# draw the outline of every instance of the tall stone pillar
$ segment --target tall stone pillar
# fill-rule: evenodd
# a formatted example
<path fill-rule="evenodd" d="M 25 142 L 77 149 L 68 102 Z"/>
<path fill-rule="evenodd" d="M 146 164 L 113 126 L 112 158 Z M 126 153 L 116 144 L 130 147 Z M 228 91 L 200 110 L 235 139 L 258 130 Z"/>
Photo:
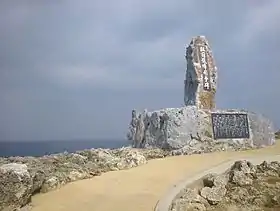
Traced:
<path fill-rule="evenodd" d="M 192 39 L 189 45 L 186 49 L 186 54 L 187 68 L 185 77 L 184 96 L 185 106 L 195 105 L 200 109 L 211 109 L 211 110 L 215 108 L 215 98 L 217 83 L 217 68 L 216 68 L 212 52 L 207 40 L 204 36 L 197 36 Z"/>

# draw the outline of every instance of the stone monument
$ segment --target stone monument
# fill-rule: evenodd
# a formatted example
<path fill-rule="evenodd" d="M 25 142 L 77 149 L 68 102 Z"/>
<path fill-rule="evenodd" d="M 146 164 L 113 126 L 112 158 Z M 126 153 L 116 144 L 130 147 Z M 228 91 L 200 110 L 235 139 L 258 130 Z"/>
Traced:
<path fill-rule="evenodd" d="M 275 131 L 272 122 L 268 119 L 259 114 L 245 110 L 237 109 L 220 110 L 215 107 L 215 96 L 217 84 L 217 69 L 215 65 L 213 55 L 207 40 L 204 36 L 199 36 L 192 39 L 186 50 L 187 69 L 186 71 L 184 100 L 186 106 L 179 108 L 168 108 L 150 112 L 145 111 L 139 114 L 133 109 L 132 118 L 127 136 L 133 146 L 139 148 L 156 147 L 170 150 L 191 149 L 194 151 L 207 148 L 210 152 L 214 146 L 220 146 L 222 149 L 224 145 L 236 147 L 233 149 L 239 149 L 243 147 L 250 148 L 271 145 L 275 143 Z"/>
<path fill-rule="evenodd" d="M 186 52 L 187 68 L 185 77 L 184 96 L 185 106 L 194 105 L 201 109 L 215 109 L 215 97 L 217 82 L 217 68 L 216 68 L 212 52 L 208 43 L 204 36 L 199 36 L 194 38 L 193 38 L 189 46 L 187 47 Z"/>

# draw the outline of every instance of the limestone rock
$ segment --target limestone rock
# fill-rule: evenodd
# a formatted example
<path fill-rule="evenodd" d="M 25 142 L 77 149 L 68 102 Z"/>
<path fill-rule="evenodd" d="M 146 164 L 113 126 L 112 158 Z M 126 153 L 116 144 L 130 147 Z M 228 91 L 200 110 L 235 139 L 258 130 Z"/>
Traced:
<path fill-rule="evenodd" d="M 223 198 L 226 194 L 226 188 L 221 186 L 222 187 L 211 187 L 213 188 L 206 187 L 202 188 L 200 195 L 209 201 L 208 202 L 212 205 L 218 204 Z"/>
<path fill-rule="evenodd" d="M 252 185 L 253 183 L 253 179 L 247 176 L 244 172 L 240 171 L 234 171 L 232 176 L 231 181 L 232 182 L 240 186 Z"/>
<path fill-rule="evenodd" d="M 67 183 L 100 175 L 103 172 L 132 168 L 146 163 L 148 158 L 149 159 L 168 156 L 168 154 L 162 150 L 158 149 L 136 149 L 129 147 L 124 147 L 117 149 L 91 149 L 79 151 L 72 153 L 65 152 L 36 158 L 34 157 L 18 157 L 0 158 L 0 210 L 18 210 L 30 202 L 31 196 L 39 192 L 44 193 L 61 187 Z M 22 210 L 29 207 L 25 206 Z"/>
<path fill-rule="evenodd" d="M 182 197 L 180 198 L 185 198 L 183 199 L 187 202 L 194 203 L 198 203 L 207 204 L 207 202 L 204 198 L 199 195 L 199 193 L 198 189 L 193 189 L 187 188 L 184 192 L 183 190 Z"/>
<path fill-rule="evenodd" d="M 198 203 L 188 203 L 184 209 L 184 211 L 206 211 L 206 208 L 204 204 Z"/>
<path fill-rule="evenodd" d="M 163 158 L 169 156 L 173 155 L 172 154 L 172 152 L 164 150 L 157 148 L 149 148 L 145 149 L 139 149 L 141 153 L 146 159 L 147 160 L 155 159 L 159 158 Z"/>
<path fill-rule="evenodd" d="M 206 175 L 203 179 L 203 183 L 205 187 L 209 187 L 211 188 L 215 186 L 216 187 L 225 187 L 228 182 L 229 178 L 228 179 L 228 175 L 224 174 L 220 175 L 214 174 L 210 174 Z"/>
<path fill-rule="evenodd" d="M 137 117 L 137 115 L 136 110 L 132 110 L 131 119 L 130 125 L 129 126 L 129 130 L 127 134 L 127 139 L 134 142 L 132 144 L 134 147 L 136 146 L 135 143 L 134 143 L 136 139 L 135 134 L 136 136 L 136 132 L 137 120 L 138 122 Z"/>
<path fill-rule="evenodd" d="M 189 45 L 186 50 L 187 68 L 185 78 L 184 96 L 185 106 L 195 106 L 201 109 L 211 109 L 215 108 L 215 95 L 217 87 L 217 68 L 216 68 L 212 52 L 208 42 L 204 36 L 197 36 L 192 39 Z"/>
<path fill-rule="evenodd" d="M 244 186 L 253 184 L 253 178 L 256 177 L 256 168 L 251 163 L 244 160 L 243 161 L 239 161 L 235 162 L 233 166 L 231 168 L 229 175 L 230 175 L 229 178 L 230 182 L 231 182 L 241 187 Z"/>
<path fill-rule="evenodd" d="M 229 180 L 229 176 L 227 174 L 223 174 L 221 175 L 217 175 L 214 180 L 214 186 L 217 187 L 225 187 L 227 184 Z"/>
<path fill-rule="evenodd" d="M 280 175 L 280 166 L 279 162 L 273 162 L 269 163 L 265 161 L 264 162 L 259 165 L 258 165 L 256 170 L 258 173 L 268 177 L 278 177 L 276 176 Z"/>
<path fill-rule="evenodd" d="M 121 161 L 117 163 L 118 170 L 119 169 L 126 169 L 135 167 L 147 163 L 147 161 L 145 157 L 140 153 L 138 151 L 134 150 L 135 151 L 125 151 L 123 154 Z"/>
<path fill-rule="evenodd" d="M 202 211 L 206 210 L 206 206 L 208 203 L 206 199 L 199 195 L 198 191 L 197 189 L 193 189 L 187 188 L 186 190 L 182 191 L 182 194 L 180 194 L 180 197 L 173 201 L 171 205 L 171 210 L 173 211 L 181 210 L 185 211 L 192 210 Z M 183 209 L 177 209 L 181 207 Z"/>
<path fill-rule="evenodd" d="M 73 170 L 72 172 L 71 170 L 68 176 L 68 178 L 70 181 L 71 182 L 84 179 L 88 177 L 86 172 L 80 172 L 76 170 Z"/>
<path fill-rule="evenodd" d="M 203 187 L 201 187 L 201 183 L 197 181 L 191 185 L 192 188 L 185 187 L 173 200 L 169 210 L 171 211 L 180 210 L 210 210 L 240 211 L 273 210 L 280 210 L 280 162 L 264 162 L 258 165 L 254 165 L 246 160 L 238 160 L 227 171 L 221 174 L 209 174 L 200 179 L 203 183 Z M 203 202 L 200 197 L 207 199 L 208 203 Z M 197 188 L 200 190 L 200 196 L 197 196 Z M 194 187 L 196 183 L 198 187 Z"/>
<path fill-rule="evenodd" d="M 224 151 L 228 146 L 240 150 L 244 145 L 248 148 L 271 145 L 275 143 L 273 123 L 261 115 L 248 111 L 235 109 L 223 110 L 203 110 L 199 109 L 195 106 L 186 106 L 188 107 L 176 108 L 168 108 L 151 112 L 149 112 L 145 115 L 145 119 L 142 114 L 139 122 L 140 126 L 136 127 L 137 134 L 137 138 L 131 141 L 134 146 L 143 147 L 156 147 L 158 148 L 176 150 L 186 148 L 184 149 L 190 152 L 208 152 L 215 148 L 215 145 L 219 143 L 219 150 L 223 150 L 222 146 L 224 143 Z M 214 113 L 227 114 L 242 114 L 247 115 L 248 121 L 248 129 L 247 127 L 248 138 L 228 138 L 213 140 L 214 136 L 213 131 L 213 124 L 211 115 Z M 237 133 L 238 124 L 234 129 Z M 215 124 L 220 124 L 224 122 L 219 122 Z M 224 130 L 228 128 L 221 128 Z M 141 122 L 147 122 L 145 124 Z M 140 143 L 145 143 L 144 145 Z"/>
<path fill-rule="evenodd" d="M 234 188 L 229 192 L 228 197 L 233 201 L 236 203 L 240 204 L 244 204 L 244 201 L 246 204 L 246 200 L 245 202 L 244 198 L 248 198 L 250 195 L 247 189 L 243 187 L 238 187 L 238 186 Z"/>
<path fill-rule="evenodd" d="M 214 181 L 217 176 L 217 174 L 210 173 L 210 174 L 205 175 L 203 179 L 203 183 L 204 187 L 207 187 L 212 188 L 214 185 Z"/>
<path fill-rule="evenodd" d="M 47 178 L 43 184 L 42 185 L 40 191 L 43 193 L 48 192 L 52 190 L 56 189 L 61 186 L 59 179 L 55 176 L 50 176 L 52 177 Z"/>
<path fill-rule="evenodd" d="M 0 167 L 0 210 L 14 210 L 20 207 L 21 207 L 29 202 L 31 198 L 32 184 L 32 179 L 28 171 L 27 165 L 23 164 L 13 163 L 9 163 L 11 164 L 5 164 L 1 166 Z"/>
<path fill-rule="evenodd" d="M 144 115 L 145 114 L 139 114 L 139 116 L 137 120 L 136 126 L 135 139 L 134 146 L 137 148 L 141 146 L 143 144 L 145 132 Z"/>
<path fill-rule="evenodd" d="M 236 161 L 232 167 L 231 166 L 231 171 L 240 171 L 244 173 L 246 175 L 254 175 L 256 172 L 256 168 L 251 162 L 244 160 L 239 160 L 241 161 Z"/>

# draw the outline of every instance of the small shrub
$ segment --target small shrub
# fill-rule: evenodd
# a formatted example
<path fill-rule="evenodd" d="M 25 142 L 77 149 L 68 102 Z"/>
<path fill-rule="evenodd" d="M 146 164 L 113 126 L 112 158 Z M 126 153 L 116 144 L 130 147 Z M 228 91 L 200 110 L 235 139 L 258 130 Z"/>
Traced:
<path fill-rule="evenodd" d="M 275 134 L 275 138 L 278 139 L 280 139 L 280 130 L 278 130 Z"/>

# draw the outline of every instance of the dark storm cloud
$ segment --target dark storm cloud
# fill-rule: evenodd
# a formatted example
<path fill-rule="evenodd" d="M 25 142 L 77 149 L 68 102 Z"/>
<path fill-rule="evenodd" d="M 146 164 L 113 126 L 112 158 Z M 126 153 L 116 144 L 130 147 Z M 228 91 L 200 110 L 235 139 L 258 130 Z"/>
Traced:
<path fill-rule="evenodd" d="M 0 1 L 0 117 L 1 139 L 59 139 L 111 137 L 123 138 L 132 108 L 149 109 L 181 106 L 183 101 L 183 81 L 185 66 L 184 51 L 192 36 L 203 34 L 207 36 L 212 46 L 219 70 L 219 85 L 217 101 L 219 107 L 242 107 L 258 111 L 270 117 L 279 125 L 280 119 L 276 114 L 280 105 L 278 98 L 279 92 L 279 52 L 276 46 L 280 46 L 279 35 L 280 1 L 221 1 L 186 1 L 182 0 L 170 1 L 155 0 L 148 2 L 135 0 L 131 1 L 86 1 L 80 2 L 72 0 L 64 1 Z"/>

